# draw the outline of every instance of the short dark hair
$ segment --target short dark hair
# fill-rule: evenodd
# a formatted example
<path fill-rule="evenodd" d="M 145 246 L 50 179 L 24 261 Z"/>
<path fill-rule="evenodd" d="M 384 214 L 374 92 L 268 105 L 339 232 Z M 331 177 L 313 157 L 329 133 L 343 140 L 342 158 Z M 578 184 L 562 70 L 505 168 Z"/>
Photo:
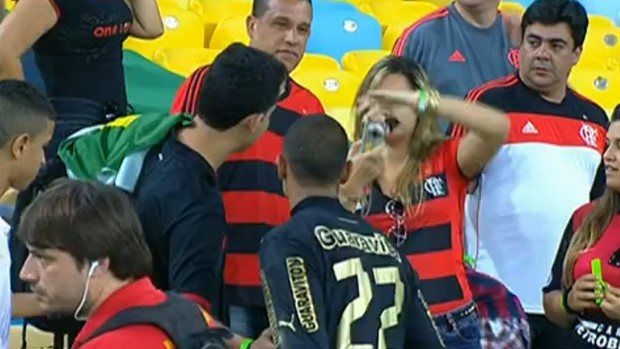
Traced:
<path fill-rule="evenodd" d="M 257 18 L 261 17 L 268 11 L 270 2 L 273 1 L 278 1 L 276 0 L 255 0 L 253 1 L 252 12 L 252 16 L 257 17 Z M 312 0 L 299 0 L 302 1 L 307 1 L 311 6 L 312 4 Z"/>
<path fill-rule="evenodd" d="M 26 133 L 32 136 L 38 135 L 41 132 L 46 129 L 47 121 L 55 119 L 55 113 L 52 106 L 45 96 L 29 83 L 21 80 L 0 80 L 0 147 L 3 147 L 17 135 Z"/>
<path fill-rule="evenodd" d="M 611 121 L 620 121 L 620 104 L 618 104 L 614 109 L 611 116 Z"/>
<path fill-rule="evenodd" d="M 54 248 L 69 253 L 75 260 L 79 269 L 85 264 L 102 258 L 110 258 L 110 272 L 120 280 L 137 279 L 152 274 L 152 257 L 145 240 L 139 219 L 128 195 L 116 188 L 91 181 L 61 179 L 54 182 L 51 187 L 40 194 L 24 212 L 18 230 L 18 237 L 27 245 L 40 249 Z"/>
<path fill-rule="evenodd" d="M 345 130 L 336 120 L 326 115 L 314 115 L 301 118 L 293 123 L 285 135 L 284 144 L 284 156 L 294 176 L 300 184 L 326 186 L 339 183 L 347 159 L 348 149 L 348 140 Z"/>
<path fill-rule="evenodd" d="M 233 43 L 218 55 L 206 73 L 200 95 L 198 107 L 198 115 L 207 125 L 218 130 L 223 131 L 233 127 L 251 114 L 266 112 L 276 104 L 279 98 L 281 87 L 288 77 L 288 73 L 284 65 L 274 57 L 266 53 L 239 43 Z"/>
<path fill-rule="evenodd" d="M 552 25 L 560 23 L 566 23 L 569 27 L 571 31 L 571 35 L 574 41 L 575 49 L 583 45 L 586 35 L 589 23 L 586 10 L 580 2 L 576 0 L 536 0 L 526 9 L 521 22 L 522 35 L 525 35 L 526 28 L 535 23 L 540 23 L 544 25 Z"/>

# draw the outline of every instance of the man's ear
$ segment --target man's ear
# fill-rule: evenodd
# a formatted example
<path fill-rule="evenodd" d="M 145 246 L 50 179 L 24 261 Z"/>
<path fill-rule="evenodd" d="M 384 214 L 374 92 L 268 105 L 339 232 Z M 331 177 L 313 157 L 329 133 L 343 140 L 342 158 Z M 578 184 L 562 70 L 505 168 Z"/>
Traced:
<path fill-rule="evenodd" d="M 246 124 L 249 130 L 252 134 L 256 133 L 261 127 L 262 122 L 264 117 L 265 117 L 265 114 L 260 114 L 256 113 L 258 114 L 252 114 L 245 119 Z"/>
<path fill-rule="evenodd" d="M 341 184 L 345 184 L 349 179 L 351 174 L 352 162 L 349 160 L 347 160 L 343 168 L 343 170 L 341 174 L 341 178 L 340 182 Z"/>
<path fill-rule="evenodd" d="M 288 171 L 286 159 L 281 155 L 283 154 L 279 154 L 276 159 L 277 169 L 278 176 L 280 180 L 284 180 L 286 179 L 288 174 L 287 171 Z"/>
<path fill-rule="evenodd" d="M 24 157 L 30 145 L 31 139 L 30 135 L 26 133 L 19 135 L 12 140 L 10 148 L 11 150 L 11 154 L 14 159 L 18 160 Z"/>
<path fill-rule="evenodd" d="M 252 38 L 254 33 L 256 29 L 257 19 L 253 16 L 251 15 L 246 18 L 246 31 L 249 37 Z"/>

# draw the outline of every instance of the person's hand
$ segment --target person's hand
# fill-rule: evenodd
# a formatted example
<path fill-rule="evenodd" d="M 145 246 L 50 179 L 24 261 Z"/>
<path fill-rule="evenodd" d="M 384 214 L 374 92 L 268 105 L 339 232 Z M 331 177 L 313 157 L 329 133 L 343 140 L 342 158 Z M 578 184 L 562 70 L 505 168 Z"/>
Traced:
<path fill-rule="evenodd" d="M 386 150 L 384 145 L 379 146 L 365 153 L 361 153 L 361 141 L 356 141 L 352 146 L 349 155 L 349 159 L 351 162 L 351 171 L 350 180 L 352 179 L 361 187 L 373 181 L 383 173 L 385 164 L 384 163 L 384 154 Z"/>
<path fill-rule="evenodd" d="M 513 47 L 519 47 L 521 43 L 522 37 L 521 21 L 522 21 L 521 15 L 517 13 L 503 13 L 502 18 L 503 16 L 503 21 L 506 32 L 510 40 Z"/>
<path fill-rule="evenodd" d="M 405 91 L 383 90 L 373 90 L 368 92 L 367 96 L 372 99 L 376 100 L 379 104 L 384 105 L 405 105 L 413 107 L 417 105 L 419 96 L 419 91 Z"/>
<path fill-rule="evenodd" d="M 263 331 L 258 339 L 254 341 L 250 347 L 250 349 L 276 349 L 276 345 L 273 343 L 272 334 L 271 330 L 268 328 Z"/>
<path fill-rule="evenodd" d="M 581 312 L 587 309 L 594 308 L 596 299 L 595 289 L 597 285 L 597 281 L 595 276 L 591 274 L 587 274 L 578 279 L 574 284 L 568 295 L 567 303 L 571 309 L 577 312 Z"/>
<path fill-rule="evenodd" d="M 604 314 L 609 318 L 613 320 L 620 320 L 620 289 L 614 287 L 608 284 L 607 285 L 604 297 L 600 307 Z"/>

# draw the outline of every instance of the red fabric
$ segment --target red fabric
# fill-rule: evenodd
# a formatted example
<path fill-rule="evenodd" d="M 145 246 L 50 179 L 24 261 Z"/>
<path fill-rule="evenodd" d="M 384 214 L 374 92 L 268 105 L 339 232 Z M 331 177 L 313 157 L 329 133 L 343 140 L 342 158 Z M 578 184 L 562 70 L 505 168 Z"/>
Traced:
<path fill-rule="evenodd" d="M 131 307 L 155 305 L 167 300 L 165 293 L 155 288 L 149 278 L 142 278 L 127 285 L 114 293 L 101 304 L 89 318 L 74 342 L 73 349 L 98 349 L 121 348 L 144 349 L 169 349 L 173 348 L 166 334 L 159 328 L 148 325 L 134 325 L 121 328 L 101 335 L 86 343 L 82 344 L 85 339 L 109 319 L 121 311 Z"/>

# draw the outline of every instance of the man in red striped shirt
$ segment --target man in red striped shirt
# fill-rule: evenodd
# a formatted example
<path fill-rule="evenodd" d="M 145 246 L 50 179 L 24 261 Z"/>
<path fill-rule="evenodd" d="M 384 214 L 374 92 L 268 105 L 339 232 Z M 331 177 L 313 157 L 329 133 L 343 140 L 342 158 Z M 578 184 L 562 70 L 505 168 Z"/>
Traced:
<path fill-rule="evenodd" d="M 290 125 L 300 117 L 311 114 L 323 113 L 323 108 L 319 100 L 308 90 L 289 78 L 286 93 L 271 116 L 268 130 L 252 147 L 229 158 L 218 171 L 218 181 L 223 194 L 226 216 L 228 223 L 225 275 L 227 301 L 230 305 L 231 329 L 237 333 L 255 338 L 269 325 L 264 305 L 259 274 L 258 251 L 262 237 L 273 227 L 285 222 L 289 217 L 289 206 L 277 176 L 276 157 L 282 150 L 283 137 Z M 312 17 L 311 0 L 254 0 L 252 13 L 248 18 L 248 33 L 250 37 L 250 46 L 272 54 L 284 64 L 290 72 L 296 67 L 304 54 L 309 36 Z M 177 93 L 172 108 L 172 112 L 196 113 L 198 99 L 204 76 L 209 67 L 205 66 L 197 70 L 186 80 Z"/>

